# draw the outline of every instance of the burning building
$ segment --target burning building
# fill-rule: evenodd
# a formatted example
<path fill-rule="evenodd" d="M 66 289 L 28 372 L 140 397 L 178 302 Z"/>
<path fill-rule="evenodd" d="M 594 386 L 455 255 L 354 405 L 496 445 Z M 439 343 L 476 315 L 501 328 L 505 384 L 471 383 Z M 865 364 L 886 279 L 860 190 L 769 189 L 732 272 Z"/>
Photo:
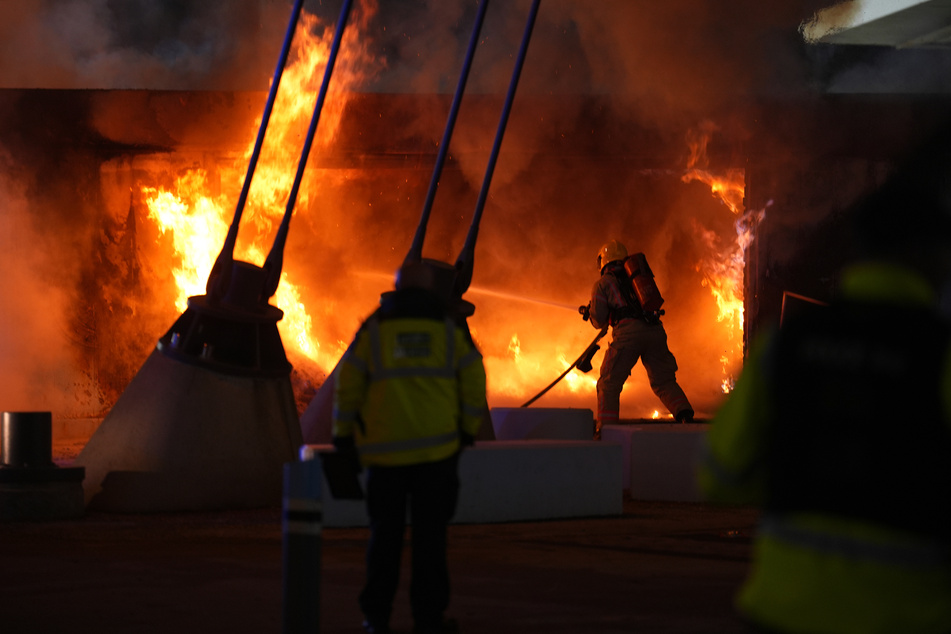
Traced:
<path fill-rule="evenodd" d="M 820 3 L 743 3 L 726 16 L 715 3 L 600 3 L 598 11 L 552 0 L 543 6 L 485 211 L 469 300 L 478 306 L 470 327 L 487 361 L 490 406 L 518 406 L 559 375 L 595 336 L 575 310 L 589 299 L 598 246 L 614 237 L 647 254 L 666 300 L 664 321 L 681 368 L 677 376 L 701 416 L 712 414 L 739 370 L 748 338 L 778 320 L 784 291 L 823 300 L 835 292 L 835 269 L 846 255 L 847 205 L 880 181 L 896 155 L 943 116 L 944 104 L 933 96 L 825 92 L 849 68 L 876 56 L 807 47 L 796 28 Z M 46 70 L 1 69 L 8 78 L 0 100 L 6 281 L 3 396 L 6 409 L 52 409 L 58 417 L 100 417 L 109 410 L 192 295 L 200 295 L 228 227 L 259 118 L 284 3 L 247 0 L 226 15 L 186 2 L 167 28 L 199 38 L 181 51 L 107 3 L 89 1 L 83 21 L 66 24 L 64 15 L 17 13 L 20 31 L 11 41 L 72 29 L 122 26 L 100 51 L 74 39 L 55 39 Z M 332 369 L 362 318 L 372 311 L 406 252 L 432 169 L 467 20 L 473 10 L 467 3 L 417 2 L 392 7 L 362 2 L 346 39 L 298 202 L 275 304 L 285 313 L 279 324 L 301 412 Z M 425 256 L 451 262 L 465 237 L 502 100 L 499 77 L 507 77 L 523 11 L 499 6 L 491 10 L 433 211 Z M 237 245 L 239 259 L 263 261 L 286 200 L 326 53 L 333 17 L 307 13 L 307 7 L 277 104 Z M 543 399 L 546 406 L 593 407 L 596 376 L 573 371 Z M 659 406 L 637 369 L 622 396 L 623 418 L 650 418 Z M 218 67 L 201 66 L 200 26 L 265 45 L 255 51 L 210 49 Z M 83 54 L 65 56 L 71 41 Z"/>

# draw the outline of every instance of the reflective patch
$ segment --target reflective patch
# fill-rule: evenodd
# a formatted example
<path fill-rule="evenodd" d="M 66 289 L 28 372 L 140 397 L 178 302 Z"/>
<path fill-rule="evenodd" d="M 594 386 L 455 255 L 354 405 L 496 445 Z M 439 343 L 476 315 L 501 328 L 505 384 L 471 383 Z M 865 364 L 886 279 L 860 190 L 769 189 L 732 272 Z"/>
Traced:
<path fill-rule="evenodd" d="M 394 350 L 394 359 L 429 357 L 431 354 L 431 333 L 425 332 L 402 332 L 396 334 L 396 344 Z"/>

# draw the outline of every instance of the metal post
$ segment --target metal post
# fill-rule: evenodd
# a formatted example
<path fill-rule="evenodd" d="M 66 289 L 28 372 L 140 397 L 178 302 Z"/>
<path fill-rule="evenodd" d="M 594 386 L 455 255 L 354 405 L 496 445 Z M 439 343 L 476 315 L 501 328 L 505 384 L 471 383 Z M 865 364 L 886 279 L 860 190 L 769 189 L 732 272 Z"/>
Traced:
<path fill-rule="evenodd" d="M 282 266 L 284 249 L 290 222 L 309 154 L 341 43 L 343 34 L 352 5 L 352 0 L 344 0 L 339 16 L 323 78 L 294 180 L 287 203 L 285 212 L 274 242 L 263 267 L 268 274 L 262 294 L 262 298 L 270 298 L 278 288 Z"/>
<path fill-rule="evenodd" d="M 318 455 L 305 446 L 301 450 L 301 461 L 284 464 L 283 540 L 283 634 L 316 634 L 320 628 L 320 597 L 322 529 L 321 463 Z"/>
<path fill-rule="evenodd" d="M 460 298 L 468 289 L 473 275 L 474 263 L 474 250 L 483 211 L 492 177 L 519 80 L 539 8 L 540 0 L 534 0 L 529 13 L 518 55 L 514 68 L 493 146 L 467 238 L 455 264 L 457 275 L 455 287 L 455 295 Z"/>
<path fill-rule="evenodd" d="M 420 221 L 411 246 L 404 261 L 404 264 L 418 263 L 422 257 L 422 247 L 438 184 L 448 151 L 452 134 L 472 63 L 488 4 L 488 0 L 481 0 L 464 62 L 440 145 Z"/>
<path fill-rule="evenodd" d="M 254 172 L 265 136 L 266 130 L 295 31 L 304 0 L 296 0 L 286 32 L 282 48 L 272 81 L 258 133 L 240 195 L 236 206 L 236 210 L 222 249 L 217 258 L 206 283 L 206 293 L 211 302 L 216 302 L 228 291 L 233 262 L 233 254 L 241 217 L 245 206 Z"/>

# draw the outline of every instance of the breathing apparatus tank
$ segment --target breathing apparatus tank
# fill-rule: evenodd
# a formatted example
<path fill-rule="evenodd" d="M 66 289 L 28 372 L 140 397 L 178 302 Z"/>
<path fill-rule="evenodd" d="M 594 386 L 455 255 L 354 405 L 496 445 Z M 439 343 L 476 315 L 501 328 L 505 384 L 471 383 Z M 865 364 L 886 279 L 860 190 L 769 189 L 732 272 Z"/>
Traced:
<path fill-rule="evenodd" d="M 659 312 L 664 300 L 654 280 L 654 276 L 643 253 L 636 253 L 624 259 L 624 268 L 631 280 L 636 295 L 645 313 Z"/>

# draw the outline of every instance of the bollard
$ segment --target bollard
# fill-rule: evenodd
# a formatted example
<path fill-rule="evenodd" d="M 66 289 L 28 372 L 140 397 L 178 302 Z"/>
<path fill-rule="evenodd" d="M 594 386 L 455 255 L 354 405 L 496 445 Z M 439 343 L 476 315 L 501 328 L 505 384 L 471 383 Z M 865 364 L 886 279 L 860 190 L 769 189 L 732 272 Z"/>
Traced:
<path fill-rule="evenodd" d="M 50 412 L 5 412 L 0 415 L 0 466 L 24 468 L 31 467 L 45 468 L 54 466 L 52 458 L 52 416 Z"/>
<path fill-rule="evenodd" d="M 0 413 L 0 521 L 35 521 L 81 518 L 85 511 L 83 484 L 86 470 L 82 467 L 59 467 L 52 459 L 52 414 L 48 412 L 6 412 Z"/>
<path fill-rule="evenodd" d="M 305 445 L 301 450 L 300 461 L 284 464 L 283 530 L 283 634 L 319 633 L 322 529 L 321 464 L 319 455 Z"/>

